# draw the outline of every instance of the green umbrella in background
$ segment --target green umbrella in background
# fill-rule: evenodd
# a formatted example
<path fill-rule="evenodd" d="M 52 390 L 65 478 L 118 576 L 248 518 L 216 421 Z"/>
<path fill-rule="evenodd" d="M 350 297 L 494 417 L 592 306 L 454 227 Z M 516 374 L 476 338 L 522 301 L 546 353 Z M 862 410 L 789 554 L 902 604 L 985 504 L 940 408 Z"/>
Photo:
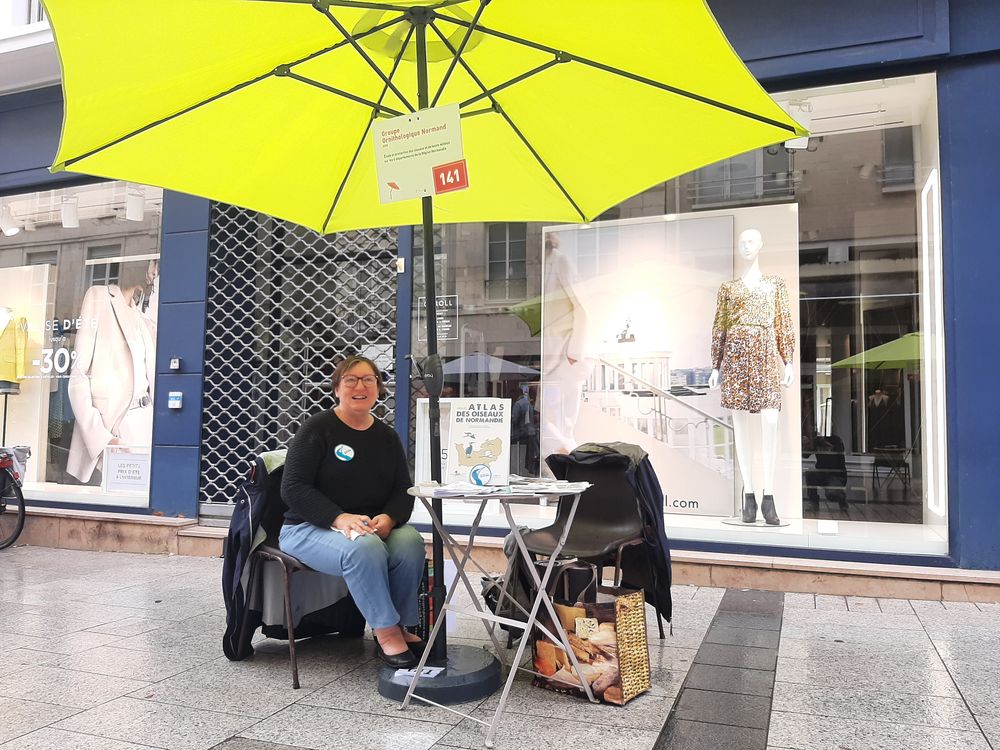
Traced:
<path fill-rule="evenodd" d="M 540 335 L 541 329 L 542 297 L 539 296 L 514 305 L 510 308 L 510 312 L 521 319 L 527 326 L 532 337 Z"/>
<path fill-rule="evenodd" d="M 919 363 L 921 358 L 922 342 L 920 332 L 914 332 L 839 361 L 833 364 L 832 368 L 887 369 L 897 369 L 910 368 Z"/>

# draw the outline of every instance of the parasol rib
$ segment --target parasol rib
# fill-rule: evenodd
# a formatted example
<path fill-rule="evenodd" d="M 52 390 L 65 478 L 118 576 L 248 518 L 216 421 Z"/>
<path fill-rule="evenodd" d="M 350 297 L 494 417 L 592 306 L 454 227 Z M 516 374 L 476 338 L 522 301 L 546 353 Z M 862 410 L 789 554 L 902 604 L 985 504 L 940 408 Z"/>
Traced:
<path fill-rule="evenodd" d="M 405 114 L 396 110 L 386 107 L 380 103 L 374 102 L 309 78 L 287 71 L 289 72 L 280 72 L 276 75 L 287 77 L 293 79 L 366 106 L 371 108 L 377 112 L 384 113 L 391 116 L 400 116 Z M 383 98 L 386 90 L 388 89 L 384 89 L 383 94 Z"/>
<path fill-rule="evenodd" d="M 321 3 L 326 6 L 333 6 L 366 10 L 400 11 L 405 9 L 400 6 L 384 3 L 364 2 L 357 0 L 325 0 Z M 318 0 L 252 0 L 256 2 L 265 2 L 306 5 L 316 7 Z M 464 2 L 468 0 L 460 0 Z"/>
<path fill-rule="evenodd" d="M 447 70 L 441 81 L 437 91 L 431 101 L 430 107 L 435 107 L 445 88 L 455 68 L 469 41 L 476 26 L 480 20 L 486 6 L 491 0 L 480 0 L 479 6 L 470 24 L 467 28 L 458 49 L 454 54 Z"/>
<path fill-rule="evenodd" d="M 398 98 L 411 113 L 416 111 L 414 107 L 365 51 L 351 34 L 329 10 L 318 4 L 314 7 L 338 29 L 345 39 Z"/>
<path fill-rule="evenodd" d="M 538 74 L 562 62 L 557 59 L 553 59 L 505 82 L 483 92 L 460 103 L 460 107 L 466 107 L 485 98 L 492 98 L 493 95 L 509 87 Z"/>
<path fill-rule="evenodd" d="M 486 27 L 479 24 L 476 31 L 534 49 L 565 57 L 568 61 L 578 63 L 622 77 L 735 114 L 797 134 L 796 129 L 784 123 L 750 111 L 655 80 L 542 44 Z M 450 16 L 441 15 L 436 18 L 468 28 L 469 22 Z"/>
<path fill-rule="evenodd" d="M 574 199 L 510 117 L 493 97 L 487 93 L 495 111 L 502 117 L 564 196 L 581 218 L 582 221 L 587 221 L 587 217 Z M 465 71 L 470 77 L 485 93 L 488 89 L 471 69 L 466 60 L 462 58 L 457 58 Z M 455 49 L 439 28 L 432 22 L 430 26 L 443 42 L 454 53 Z"/>
<path fill-rule="evenodd" d="M 263 74 L 235 85 L 224 91 L 220 92 L 164 117 L 149 123 L 82 154 L 65 160 L 53 167 L 65 169 L 78 162 L 145 132 L 182 116 L 186 114 L 276 75 L 279 69 L 289 69 L 339 49 L 349 44 L 348 40 L 344 40 L 312 53 L 289 63 L 277 66 Z M 395 25 L 403 21 L 405 16 L 399 16 L 358 34 L 355 38 L 361 39 Z"/>
<path fill-rule="evenodd" d="M 338 188 L 322 226 L 322 234 L 326 233 L 328 225 L 337 206 L 370 131 L 372 121 L 381 107 L 381 102 L 389 91 L 389 87 L 385 86 L 373 111 L 372 116 L 365 128 L 352 157 L 350 163 Z M 389 75 L 390 79 L 395 75 L 404 53 L 414 33 L 414 29 L 411 25 L 396 57 Z"/>

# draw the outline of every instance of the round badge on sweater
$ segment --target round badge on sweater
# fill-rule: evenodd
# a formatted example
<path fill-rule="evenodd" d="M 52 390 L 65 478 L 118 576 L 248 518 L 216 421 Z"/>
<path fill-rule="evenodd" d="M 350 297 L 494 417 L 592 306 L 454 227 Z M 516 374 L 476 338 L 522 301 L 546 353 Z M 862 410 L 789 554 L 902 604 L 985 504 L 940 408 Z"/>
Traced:
<path fill-rule="evenodd" d="M 345 444 L 340 444 L 335 447 L 334 453 L 337 459 L 347 462 L 351 461 L 355 455 L 355 451 L 353 447 Z"/>

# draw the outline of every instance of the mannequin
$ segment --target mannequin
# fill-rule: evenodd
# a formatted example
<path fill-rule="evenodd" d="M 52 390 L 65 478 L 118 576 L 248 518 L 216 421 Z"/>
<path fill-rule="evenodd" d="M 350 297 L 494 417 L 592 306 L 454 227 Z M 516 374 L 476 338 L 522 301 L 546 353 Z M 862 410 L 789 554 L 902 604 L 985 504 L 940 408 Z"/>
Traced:
<path fill-rule="evenodd" d="M 25 352 L 27 341 L 27 325 L 25 319 L 16 317 L 12 308 L 0 305 L 0 393 L 7 395 L 16 395 L 20 393 L 19 380 L 25 377 Z"/>
<path fill-rule="evenodd" d="M 775 508 L 773 492 L 778 440 L 778 426 L 781 397 L 779 385 L 787 388 L 793 381 L 793 359 L 795 340 L 786 286 L 781 277 L 763 275 L 759 266 L 759 255 L 763 245 L 761 233 L 754 228 L 741 232 L 738 241 L 738 255 L 747 265 L 741 277 L 720 287 L 713 332 L 712 353 L 713 370 L 709 379 L 709 388 L 723 387 L 722 405 L 732 410 L 737 463 L 743 480 L 742 521 L 748 524 L 756 523 L 757 505 L 752 473 L 755 460 L 759 454 L 763 464 L 761 512 L 767 525 L 778 525 L 780 521 Z M 752 437 L 758 424 L 762 438 L 757 443 Z"/>
<path fill-rule="evenodd" d="M 78 329 L 75 345 L 77 357 L 70 374 L 68 392 L 75 420 L 66 471 L 82 483 L 89 482 L 95 469 L 103 468 L 103 451 L 108 446 L 149 446 L 152 432 L 152 403 L 155 368 L 155 327 L 148 315 L 143 313 L 144 287 L 139 285 L 122 289 L 116 285 L 96 285 L 87 290 L 83 300 L 80 316 L 85 324 Z"/>
<path fill-rule="evenodd" d="M 582 389 L 590 370 L 586 357 L 587 320 L 585 311 L 574 289 L 575 267 L 571 259 L 559 250 L 559 234 L 552 232 L 545 236 L 545 276 L 543 282 L 543 342 L 542 351 L 543 393 L 541 415 L 543 426 L 541 433 L 541 456 L 557 453 L 567 454 L 577 447 L 575 428 L 580 408 Z"/>
<path fill-rule="evenodd" d="M 25 318 L 17 318 L 10 307 L 2 306 L 0 310 L 0 393 L 3 397 L 2 434 L 0 434 L 0 444 L 6 444 L 7 400 L 9 395 L 18 395 L 20 391 L 19 380 L 25 376 L 25 352 L 27 340 L 27 327 Z"/>

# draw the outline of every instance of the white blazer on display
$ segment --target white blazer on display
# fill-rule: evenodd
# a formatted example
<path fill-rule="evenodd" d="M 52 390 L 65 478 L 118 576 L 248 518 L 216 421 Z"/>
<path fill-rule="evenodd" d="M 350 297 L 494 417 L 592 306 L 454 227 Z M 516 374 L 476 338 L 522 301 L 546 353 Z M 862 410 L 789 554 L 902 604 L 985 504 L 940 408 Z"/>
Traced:
<path fill-rule="evenodd" d="M 155 328 L 145 316 L 129 304 L 120 288 L 114 284 L 89 288 L 84 297 L 80 314 L 81 324 L 76 334 L 75 349 L 77 358 L 72 368 L 68 391 L 75 422 L 66 471 L 82 482 L 88 482 L 102 458 L 104 449 L 117 434 L 118 428 L 134 400 L 147 394 L 133 392 L 135 382 L 133 362 L 144 362 L 149 386 L 148 396 L 152 399 L 155 373 Z"/>

